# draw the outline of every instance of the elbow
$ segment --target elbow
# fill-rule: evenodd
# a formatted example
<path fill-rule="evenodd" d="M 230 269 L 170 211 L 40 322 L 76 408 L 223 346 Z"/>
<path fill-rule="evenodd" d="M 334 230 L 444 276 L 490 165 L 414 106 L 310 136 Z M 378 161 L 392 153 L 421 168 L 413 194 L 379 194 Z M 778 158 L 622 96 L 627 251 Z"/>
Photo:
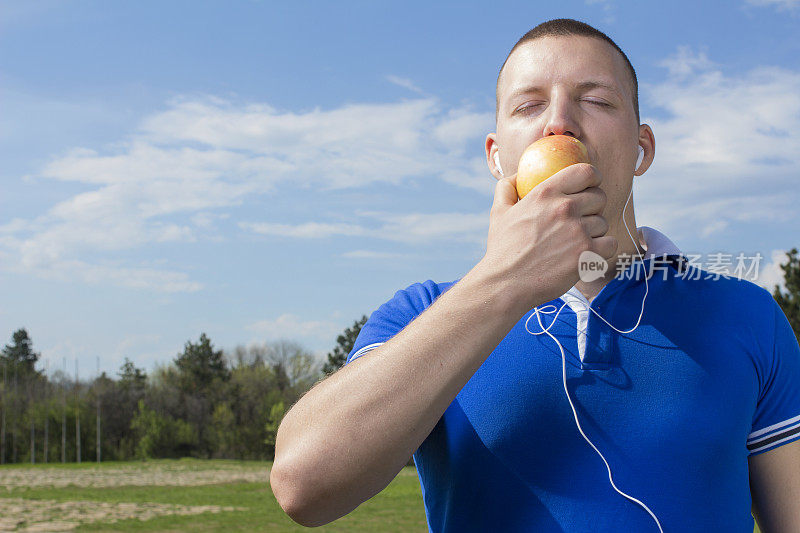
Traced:
<path fill-rule="evenodd" d="M 305 488 L 297 469 L 276 460 L 270 472 L 270 484 L 273 494 L 282 510 L 295 522 L 306 527 L 316 527 L 325 525 L 334 519 L 322 517 L 320 513 L 323 507 L 322 502 L 316 500 Z"/>
<path fill-rule="evenodd" d="M 286 468 L 283 463 L 280 463 L 276 460 L 270 472 L 269 482 L 273 494 L 282 510 L 294 521 L 299 524 L 308 527 L 313 527 L 318 525 L 309 514 L 306 499 L 300 489 L 297 477 L 291 474 L 291 469 Z"/>

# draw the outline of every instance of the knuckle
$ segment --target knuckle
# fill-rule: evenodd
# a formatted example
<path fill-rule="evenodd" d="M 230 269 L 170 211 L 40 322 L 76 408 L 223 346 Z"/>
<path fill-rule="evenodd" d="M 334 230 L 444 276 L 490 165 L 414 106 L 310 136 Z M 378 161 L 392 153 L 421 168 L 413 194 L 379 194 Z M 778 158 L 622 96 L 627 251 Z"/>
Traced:
<path fill-rule="evenodd" d="M 538 185 L 531 190 L 528 194 L 528 197 L 532 195 L 535 200 L 552 197 L 556 189 L 553 180 L 548 179 Z"/>
<path fill-rule="evenodd" d="M 588 233 L 584 231 L 581 235 L 580 240 L 581 250 L 587 250 L 592 248 L 593 241 L 592 237 Z"/>
<path fill-rule="evenodd" d="M 583 182 L 591 183 L 595 180 L 596 176 L 594 169 L 590 164 L 586 163 L 575 164 L 576 172 L 580 177 Z"/>
<path fill-rule="evenodd" d="M 574 201 L 567 198 L 560 201 L 556 204 L 555 211 L 556 215 L 560 218 L 569 218 L 572 214 L 574 210 Z"/>
<path fill-rule="evenodd" d="M 577 220 L 574 224 L 570 225 L 570 241 L 577 243 L 580 247 L 584 247 L 586 241 L 590 240 L 587 229 L 583 223 Z"/>

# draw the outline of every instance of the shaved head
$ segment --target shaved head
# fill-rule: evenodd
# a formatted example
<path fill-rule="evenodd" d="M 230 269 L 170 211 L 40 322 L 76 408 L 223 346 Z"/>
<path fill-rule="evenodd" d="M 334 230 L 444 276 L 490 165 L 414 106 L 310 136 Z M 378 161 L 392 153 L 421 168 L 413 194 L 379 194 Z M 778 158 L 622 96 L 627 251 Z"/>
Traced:
<path fill-rule="evenodd" d="M 615 42 L 604 33 L 589 25 L 573 19 L 555 19 L 539 24 L 520 38 L 508 54 L 499 72 L 496 85 L 496 122 L 498 117 L 500 107 L 501 87 L 505 67 L 510 57 L 520 46 L 544 37 L 553 36 L 581 36 L 593 38 L 603 41 L 612 47 L 623 59 L 630 76 L 632 102 L 637 121 L 639 121 L 638 82 L 634 68 L 623 51 L 617 46 Z"/>

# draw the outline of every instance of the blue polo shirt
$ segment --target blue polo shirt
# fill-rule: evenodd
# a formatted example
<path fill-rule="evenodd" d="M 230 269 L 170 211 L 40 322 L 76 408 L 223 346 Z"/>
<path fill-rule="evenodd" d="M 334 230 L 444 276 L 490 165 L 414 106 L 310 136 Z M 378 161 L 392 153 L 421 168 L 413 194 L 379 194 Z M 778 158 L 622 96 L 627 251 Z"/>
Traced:
<path fill-rule="evenodd" d="M 584 432 L 609 462 L 616 485 L 624 492 L 644 502 L 659 519 L 664 531 L 700 531 L 753 532 L 747 458 L 800 438 L 800 348 L 786 317 L 769 292 L 748 281 L 715 276 L 689 264 L 666 240 L 666 262 L 657 254 L 631 264 L 624 275 L 611 280 L 591 302 L 591 306 L 620 331 L 632 328 L 638 318 L 647 277 L 649 291 L 640 325 L 632 333 L 620 334 L 574 300 L 583 298 L 575 289 L 548 304 L 563 308 L 559 314 L 542 315 L 542 322 L 564 347 L 568 390 Z M 614 491 L 604 463 L 579 433 L 563 387 L 561 351 L 549 336 L 530 334 L 541 330 L 532 310 L 524 315 L 464 386 L 414 456 L 421 484 L 428 525 L 431 532 L 500 531 L 574 532 L 593 531 L 658 531 L 656 524 L 643 508 Z M 454 284 L 428 281 L 404 288 L 373 313 L 363 327 L 348 358 L 348 365 L 393 337 Z"/>

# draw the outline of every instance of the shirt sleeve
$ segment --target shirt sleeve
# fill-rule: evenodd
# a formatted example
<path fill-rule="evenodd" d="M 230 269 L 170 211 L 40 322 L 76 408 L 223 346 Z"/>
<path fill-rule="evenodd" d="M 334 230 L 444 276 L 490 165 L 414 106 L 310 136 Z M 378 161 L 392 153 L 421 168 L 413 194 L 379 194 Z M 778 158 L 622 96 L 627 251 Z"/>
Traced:
<path fill-rule="evenodd" d="M 748 437 L 747 444 L 749 455 L 761 453 L 787 443 L 800 439 L 800 346 L 787 318 L 775 300 L 771 298 L 774 315 L 774 343 L 767 374 L 763 380 L 753 420 L 752 431 Z"/>
<path fill-rule="evenodd" d="M 395 293 L 394 297 L 382 305 L 370 315 L 366 323 L 362 327 L 353 347 L 346 360 L 345 365 L 383 344 L 402 330 L 429 306 L 437 297 L 448 289 L 453 283 L 439 284 L 429 280 L 423 283 L 416 283 Z"/>

